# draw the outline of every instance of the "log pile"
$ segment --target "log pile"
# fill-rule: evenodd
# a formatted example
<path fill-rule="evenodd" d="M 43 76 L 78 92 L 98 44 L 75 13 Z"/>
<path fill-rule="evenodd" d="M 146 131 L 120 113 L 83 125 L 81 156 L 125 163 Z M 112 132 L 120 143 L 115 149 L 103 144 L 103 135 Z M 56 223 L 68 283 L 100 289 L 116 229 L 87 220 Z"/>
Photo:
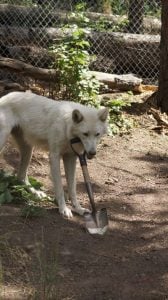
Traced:
<path fill-rule="evenodd" d="M 160 36 L 158 35 L 137 34 L 121 33 L 114 32 L 112 33 L 104 33 L 92 32 L 90 39 L 92 46 L 90 51 L 96 50 L 100 40 L 102 47 L 99 47 L 97 61 L 103 57 L 105 52 L 108 58 L 109 64 L 108 68 L 110 72 L 114 72 L 120 71 L 120 73 L 127 72 L 131 72 L 133 70 L 142 76 L 143 74 L 147 75 L 152 72 L 153 74 L 158 71 L 159 67 L 159 57 L 160 49 L 159 51 L 160 40 Z M 94 62 L 92 67 L 96 68 L 96 63 Z M 100 61 L 100 65 L 102 65 L 104 61 Z"/>
<path fill-rule="evenodd" d="M 42 7 L 27 7 L 14 5 L 0 4 L 0 67 L 4 69 L 10 69 L 17 72 L 23 63 L 30 65 L 22 68 L 22 74 L 28 73 L 32 78 L 43 76 L 48 80 L 48 70 L 54 60 L 52 54 L 48 52 L 49 45 L 53 43 L 59 43 L 62 38 L 66 35 L 71 35 L 72 31 L 69 29 L 63 30 L 59 27 L 55 27 L 55 24 L 59 25 L 67 23 L 67 12 L 53 10 L 47 11 Z M 136 73 L 143 77 L 152 73 L 157 74 L 159 67 L 159 50 L 160 36 L 156 34 L 155 35 L 143 34 L 134 34 L 114 32 L 109 31 L 105 32 L 91 31 L 88 37 L 91 44 L 91 53 L 97 56 L 96 60 L 89 66 L 94 70 L 120 74 L 123 73 Z M 121 17 L 112 15 L 105 15 L 91 12 L 87 15 L 93 22 L 99 20 L 101 17 L 108 20 L 115 25 L 126 20 L 126 16 Z M 155 18 L 144 18 L 144 28 L 151 28 L 151 33 L 158 33 L 160 29 L 160 21 Z M 53 75 L 54 74 L 50 74 L 50 80 Z M 40 70 L 44 67 L 44 71 Z M 15 63 L 11 60 L 16 60 Z"/>
<path fill-rule="evenodd" d="M 16 24 L 22 27 L 24 23 L 25 24 L 29 25 L 30 23 L 32 27 L 41 27 L 45 26 L 52 27 L 55 23 L 60 24 L 67 24 L 67 12 L 63 11 L 56 10 L 52 10 L 48 11 L 42 7 L 28 7 L 5 4 L 0 4 L 0 24 L 4 24 L 4 20 L 9 20 L 9 25 L 13 25 Z M 127 16 L 121 16 L 110 14 L 97 13 L 93 12 L 89 12 L 85 15 L 93 22 L 98 21 L 102 19 L 106 22 L 110 22 L 114 26 L 123 23 L 128 19 Z M 143 22 L 144 33 L 156 34 L 160 34 L 161 23 L 159 19 L 155 17 L 149 16 L 148 17 L 144 17 Z M 75 16 L 68 21 L 72 23 L 75 19 Z"/>
<path fill-rule="evenodd" d="M 27 64 L 18 60 L 1 57 L 0 58 L 0 69 L 5 70 L 10 70 L 11 72 L 15 72 L 23 76 L 34 78 L 36 80 L 38 80 L 52 83 L 59 82 L 59 73 L 57 72 L 53 69 L 47 69 L 35 67 L 29 64 Z M 111 89 L 115 90 L 128 91 L 141 92 L 142 88 L 141 83 L 142 83 L 142 79 L 138 78 L 131 74 L 123 75 L 119 75 L 104 73 L 100 72 L 90 71 L 90 75 L 94 76 L 96 79 L 103 83 Z M 8 88 L 16 88 L 14 87 L 18 88 L 17 84 L 16 86 L 11 86 L 10 83 L 5 82 L 4 81 L 3 88 L 7 87 Z M 20 90 L 22 88 L 20 87 L 19 87 Z"/>
<path fill-rule="evenodd" d="M 142 75 L 144 74 L 157 72 L 159 67 L 159 53 L 160 35 L 151 35 L 119 33 L 90 32 L 92 33 L 88 36 L 91 46 L 91 52 L 97 54 L 97 59 L 91 64 L 91 68 L 100 71 L 107 70 L 111 73 L 116 73 L 136 72 Z M 34 64 L 39 61 L 38 66 L 47 68 L 52 62 L 52 56 L 47 50 L 47 48 L 51 42 L 60 41 L 64 34 L 68 35 L 72 34 L 70 30 L 64 31 L 57 28 L 45 28 L 39 33 L 39 28 L 24 29 L 0 27 L 0 54 L 13 58 L 25 60 L 25 62 Z M 15 46 L 14 44 L 19 44 L 19 46 Z M 12 38 L 13 40 L 12 45 L 11 44 Z M 37 45 L 34 44 L 36 40 Z M 102 44 L 102 47 L 98 46 Z"/>

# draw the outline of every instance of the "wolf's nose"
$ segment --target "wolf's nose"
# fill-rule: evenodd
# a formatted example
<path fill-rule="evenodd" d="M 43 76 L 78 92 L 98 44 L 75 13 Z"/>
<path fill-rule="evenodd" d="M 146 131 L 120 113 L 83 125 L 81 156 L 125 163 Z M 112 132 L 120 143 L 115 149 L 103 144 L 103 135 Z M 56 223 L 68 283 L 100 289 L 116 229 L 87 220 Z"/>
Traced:
<path fill-rule="evenodd" d="M 96 151 L 89 151 L 88 155 L 89 153 L 89 157 L 90 155 L 92 157 L 96 155 Z"/>

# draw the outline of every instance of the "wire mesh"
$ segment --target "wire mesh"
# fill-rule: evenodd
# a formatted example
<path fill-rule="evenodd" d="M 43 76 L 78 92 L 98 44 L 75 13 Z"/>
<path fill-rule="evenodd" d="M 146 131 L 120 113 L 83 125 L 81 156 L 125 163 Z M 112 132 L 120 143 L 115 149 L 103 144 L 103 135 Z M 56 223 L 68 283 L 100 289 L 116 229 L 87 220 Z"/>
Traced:
<path fill-rule="evenodd" d="M 144 82 L 151 83 L 157 83 L 159 68 L 159 59 L 160 53 L 159 49 L 160 35 L 160 17 L 161 5 L 160 0 L 93 0 L 86 0 L 86 13 L 90 21 L 89 25 L 92 30 L 89 37 L 90 45 L 90 53 L 95 55 L 96 59 L 90 64 L 90 69 L 105 72 L 121 74 L 133 73 L 143 78 Z M 38 67 L 45 68 L 50 68 L 52 65 L 52 57 L 49 53 L 49 48 L 53 40 L 60 39 L 60 28 L 64 25 L 68 24 L 69 20 L 66 15 L 75 9 L 75 5 L 81 1 L 75 0 L 11 0 L 5 1 L 0 1 L 0 53 L 1 57 L 6 57 L 20 60 Z M 0 79 L 9 78 L 17 82 L 17 74 L 15 74 L 1 70 L 0 73 Z"/>

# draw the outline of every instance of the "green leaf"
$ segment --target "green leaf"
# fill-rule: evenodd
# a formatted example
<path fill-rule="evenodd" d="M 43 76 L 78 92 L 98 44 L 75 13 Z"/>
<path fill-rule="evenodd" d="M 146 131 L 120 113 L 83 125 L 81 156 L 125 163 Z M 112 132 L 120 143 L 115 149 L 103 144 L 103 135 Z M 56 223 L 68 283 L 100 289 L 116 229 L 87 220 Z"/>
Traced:
<path fill-rule="evenodd" d="M 34 178 L 30 176 L 29 177 L 29 181 L 33 188 L 34 187 L 35 189 L 39 189 L 44 185 L 42 183 L 38 181 Z"/>

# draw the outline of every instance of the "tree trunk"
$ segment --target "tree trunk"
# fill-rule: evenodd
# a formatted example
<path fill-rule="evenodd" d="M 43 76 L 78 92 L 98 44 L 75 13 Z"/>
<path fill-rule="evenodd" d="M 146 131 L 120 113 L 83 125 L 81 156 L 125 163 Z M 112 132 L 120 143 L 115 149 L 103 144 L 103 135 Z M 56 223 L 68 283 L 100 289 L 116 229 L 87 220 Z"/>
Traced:
<path fill-rule="evenodd" d="M 143 31 L 143 23 L 144 5 L 144 0 L 130 0 L 129 3 L 129 11 L 128 15 L 129 19 L 129 26 L 128 24 L 129 32 L 132 33 L 142 33 Z"/>
<path fill-rule="evenodd" d="M 160 46 L 161 50 L 160 55 L 160 67 L 159 84 L 158 95 L 157 99 L 158 105 L 161 109 L 164 112 L 168 112 L 168 1 L 166 0 L 162 0 L 162 12 L 161 19 L 162 23 L 161 28 L 161 42 Z"/>
<path fill-rule="evenodd" d="M 160 49 L 161 47 L 160 56 L 160 68 L 159 81 L 159 85 L 157 101 L 159 107 L 161 108 L 162 112 L 168 112 L 168 17 L 167 19 L 168 13 L 168 2 L 167 0 L 163 0 L 162 3 L 162 12 L 161 19 L 162 23 L 161 28 L 161 38 Z"/>

